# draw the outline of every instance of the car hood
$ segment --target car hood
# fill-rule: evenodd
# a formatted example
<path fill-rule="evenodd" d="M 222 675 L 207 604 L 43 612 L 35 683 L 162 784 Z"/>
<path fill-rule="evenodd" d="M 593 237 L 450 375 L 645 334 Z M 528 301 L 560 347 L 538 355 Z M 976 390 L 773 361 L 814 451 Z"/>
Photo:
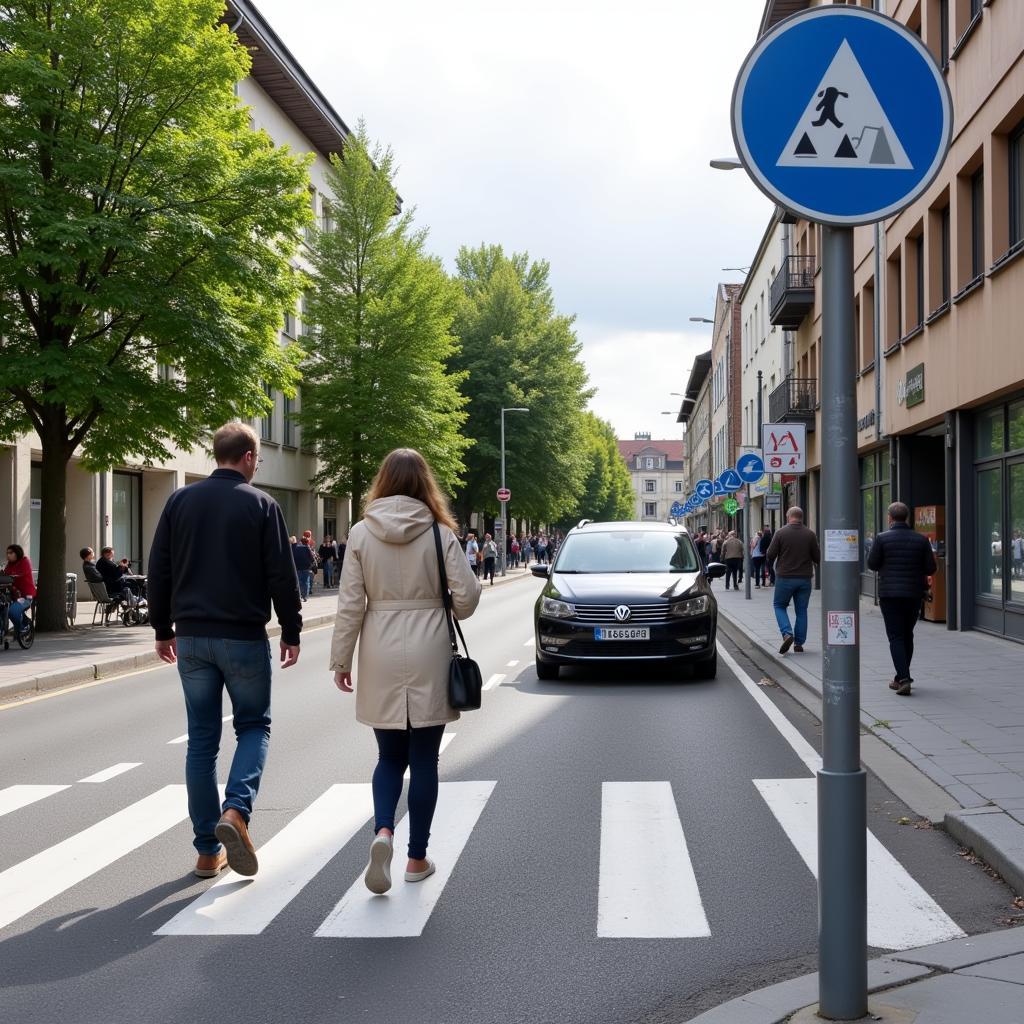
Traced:
<path fill-rule="evenodd" d="M 684 596 L 701 578 L 701 573 L 624 573 L 562 574 L 555 572 L 551 578 L 551 585 L 564 599 L 586 603 L 616 603 L 620 602 L 651 603 L 675 600 Z"/>

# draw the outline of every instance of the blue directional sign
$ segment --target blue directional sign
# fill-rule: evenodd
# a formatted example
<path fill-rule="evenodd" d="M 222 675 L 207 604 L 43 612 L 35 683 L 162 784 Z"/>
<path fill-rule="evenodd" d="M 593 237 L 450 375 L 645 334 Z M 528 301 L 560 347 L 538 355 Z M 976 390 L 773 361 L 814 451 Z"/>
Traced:
<path fill-rule="evenodd" d="M 715 492 L 714 484 L 712 480 L 702 479 L 695 485 L 695 490 L 697 497 L 705 500 L 713 496 Z"/>
<path fill-rule="evenodd" d="M 764 476 L 765 468 L 762 457 L 755 453 L 746 453 L 739 458 L 736 465 L 736 472 L 744 483 L 756 483 Z"/>
<path fill-rule="evenodd" d="M 728 468 L 718 478 L 717 483 L 721 485 L 723 491 L 727 493 L 732 493 L 739 490 L 743 486 L 743 482 L 735 468 Z"/>
<path fill-rule="evenodd" d="M 757 185 L 777 204 L 810 220 L 838 227 L 877 222 L 907 207 L 931 184 L 943 164 L 952 136 L 952 104 L 944 75 L 920 38 L 894 20 L 859 6 L 819 6 L 784 20 L 762 38 L 744 61 L 733 95 L 733 134 L 740 160 Z"/>
<path fill-rule="evenodd" d="M 684 514 L 684 508 L 679 502 L 675 502 L 671 507 L 670 513 L 674 517 L 678 517 Z"/>

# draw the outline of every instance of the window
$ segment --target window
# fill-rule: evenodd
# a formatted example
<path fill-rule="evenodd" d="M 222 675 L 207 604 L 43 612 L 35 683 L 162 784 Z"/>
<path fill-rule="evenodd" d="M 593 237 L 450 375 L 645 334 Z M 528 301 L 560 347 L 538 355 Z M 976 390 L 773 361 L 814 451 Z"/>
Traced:
<path fill-rule="evenodd" d="M 875 292 L 873 278 L 866 286 L 862 294 L 861 305 L 861 359 L 860 366 L 862 370 L 873 364 L 874 360 L 874 312 Z"/>
<path fill-rule="evenodd" d="M 1009 138 L 1009 214 L 1010 222 L 1009 241 L 1011 249 L 1019 246 L 1024 240 L 1024 122 L 1013 131 Z"/>
<path fill-rule="evenodd" d="M 304 292 L 301 298 L 301 314 L 302 318 L 301 325 L 301 336 L 308 337 L 314 333 L 313 325 L 308 316 L 308 312 L 310 301 L 310 297 L 308 292 Z"/>
<path fill-rule="evenodd" d="M 312 244 L 315 237 L 317 214 L 317 194 L 315 188 L 309 186 L 309 198 L 313 219 L 311 224 L 306 226 L 304 230 L 304 234 L 307 244 Z"/>
<path fill-rule="evenodd" d="M 915 328 L 923 325 L 925 317 L 925 242 L 923 232 L 913 242 L 915 262 Z"/>
<path fill-rule="evenodd" d="M 980 168 L 972 175 L 970 185 L 971 209 L 971 270 L 972 281 L 977 279 L 984 273 L 984 169 Z"/>
<path fill-rule="evenodd" d="M 265 415 L 260 418 L 260 436 L 262 441 L 273 441 L 274 408 L 272 403 L 270 410 Z M 264 383 L 263 388 L 264 393 L 269 400 L 273 403 L 273 392 L 271 388 L 268 384 Z"/>
<path fill-rule="evenodd" d="M 284 395 L 282 404 L 283 418 L 283 445 L 290 447 L 296 446 L 295 436 L 296 432 L 293 417 L 295 410 L 295 404 L 294 399 Z"/>
<path fill-rule="evenodd" d="M 950 209 L 948 205 L 939 212 L 940 252 L 941 269 L 940 282 L 941 303 L 948 303 L 951 296 L 951 232 Z"/>
<path fill-rule="evenodd" d="M 893 257 L 887 263 L 887 296 L 891 296 L 891 301 L 886 301 L 887 325 L 885 336 L 885 349 L 890 349 L 897 345 L 902 336 L 903 330 L 903 280 L 901 251 L 897 250 Z"/>
<path fill-rule="evenodd" d="M 944 68 L 948 65 L 950 49 L 950 35 L 949 31 L 950 23 L 949 0 L 938 0 L 939 34 L 939 51 L 940 65 Z"/>
<path fill-rule="evenodd" d="M 983 0 L 970 0 L 970 12 L 972 20 L 981 14 L 983 4 Z"/>
<path fill-rule="evenodd" d="M 1002 486 L 1002 464 L 978 471 L 976 479 L 976 546 L 977 582 L 978 594 L 1002 599 L 1002 568 L 1003 562 L 1002 507 L 1003 503 Z"/>
<path fill-rule="evenodd" d="M 334 231 L 335 225 L 333 214 L 333 209 L 330 203 L 325 199 L 322 204 L 322 209 L 321 230 L 324 232 Z"/>
<path fill-rule="evenodd" d="M 646 493 L 656 493 L 656 481 L 648 479 L 644 481 L 644 489 Z"/>
<path fill-rule="evenodd" d="M 298 492 L 274 487 L 265 486 L 259 483 L 259 487 L 277 502 L 282 511 L 286 526 L 290 534 L 298 535 L 303 527 L 300 526 L 298 516 Z"/>
<path fill-rule="evenodd" d="M 646 501 L 643 504 L 643 514 L 644 518 L 657 518 L 657 503 Z"/>
<path fill-rule="evenodd" d="M 683 482 L 680 480 L 675 480 L 674 483 L 674 491 L 677 493 L 681 493 L 683 490 Z"/>
<path fill-rule="evenodd" d="M 296 319 L 292 311 L 285 311 L 284 315 L 283 332 L 287 337 L 294 339 L 296 336 Z"/>
<path fill-rule="evenodd" d="M 646 457 L 645 460 L 645 469 L 655 469 L 655 461 L 653 457 Z"/>

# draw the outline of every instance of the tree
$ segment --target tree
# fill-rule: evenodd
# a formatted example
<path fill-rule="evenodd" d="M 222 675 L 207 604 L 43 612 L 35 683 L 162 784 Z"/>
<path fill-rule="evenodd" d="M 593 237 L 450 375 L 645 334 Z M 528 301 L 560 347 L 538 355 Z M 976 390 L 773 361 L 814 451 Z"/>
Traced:
<path fill-rule="evenodd" d="M 315 282 L 308 301 L 308 314 L 315 331 L 305 339 L 301 423 L 306 443 L 314 446 L 322 464 L 316 483 L 352 496 L 354 510 L 359 510 L 365 490 L 384 455 L 395 447 L 414 446 L 426 457 L 443 488 L 453 492 L 465 467 L 461 458 L 471 442 L 459 432 L 467 419 L 459 386 L 465 375 L 446 369 L 457 348 L 451 329 L 459 295 L 437 260 L 425 254 L 426 231 L 413 231 L 411 212 L 396 216 L 397 196 L 392 183 L 394 160 L 392 152 L 376 146 L 372 152 L 362 123 L 330 170 L 332 230 L 319 232 L 314 245 Z"/>
<path fill-rule="evenodd" d="M 496 489 L 500 482 L 500 408 L 527 407 L 530 413 L 506 417 L 506 481 L 513 494 L 511 510 L 517 517 L 554 522 L 572 510 L 583 482 L 585 464 L 581 414 L 593 392 L 589 389 L 571 316 L 557 314 L 549 281 L 549 266 L 545 261 L 531 263 L 526 253 L 506 256 L 499 245 L 482 245 L 476 249 L 462 247 L 457 258 L 458 280 L 464 296 L 455 326 L 462 345 L 453 365 L 469 375 L 463 390 L 470 399 L 466 432 L 476 440 L 456 506 L 463 523 L 473 511 L 498 512 Z"/>
<path fill-rule="evenodd" d="M 0 306 L 0 389 L 11 399 L 0 410 L 0 436 L 8 440 L 34 429 L 43 451 L 39 626 L 63 629 L 66 466 L 77 451 L 85 468 L 101 471 L 135 456 L 151 463 L 167 459 L 171 445 L 190 450 L 225 420 L 266 411 L 263 381 L 290 392 L 296 379 L 298 354 L 280 348 L 276 337 L 283 310 L 295 303 L 298 283 L 289 261 L 308 216 L 306 159 L 276 148 L 266 134 L 251 131 L 233 88 L 249 71 L 249 54 L 218 20 L 224 8 L 220 0 L 15 0 L 4 4 L 0 48 Z"/>
<path fill-rule="evenodd" d="M 590 411 L 584 414 L 584 431 L 588 464 L 582 489 L 575 509 L 567 524 L 572 525 L 584 517 L 598 521 L 616 521 L 633 519 L 635 509 L 634 498 L 630 473 L 619 451 L 616 437 L 612 426 Z"/>

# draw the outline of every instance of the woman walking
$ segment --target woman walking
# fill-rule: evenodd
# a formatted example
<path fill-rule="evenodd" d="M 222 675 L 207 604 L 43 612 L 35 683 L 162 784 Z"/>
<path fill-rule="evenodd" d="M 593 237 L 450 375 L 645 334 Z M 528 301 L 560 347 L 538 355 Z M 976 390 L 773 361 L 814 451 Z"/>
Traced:
<path fill-rule="evenodd" d="M 494 583 L 495 571 L 498 552 L 497 545 L 489 533 L 485 533 L 482 550 L 484 567 L 483 574 L 485 580 L 489 579 L 492 587 Z"/>
<path fill-rule="evenodd" d="M 341 579 L 330 663 L 339 691 L 353 692 L 353 651 L 360 638 L 356 718 L 374 730 L 380 756 L 372 778 L 376 825 L 364 882 L 372 893 L 383 894 L 390 889 L 396 811 L 407 767 L 412 772 L 408 797 L 410 832 L 405 881 L 418 883 L 433 874 L 436 866 L 427 857 L 428 840 L 438 794 L 438 757 L 445 725 L 460 718 L 447 702 L 447 683 L 451 650 L 441 594 L 435 526 L 436 522 L 454 609 L 459 620 L 471 616 L 479 601 L 482 588 L 454 532 L 455 523 L 429 467 L 418 451 L 398 448 L 386 457 L 368 493 L 365 516 L 350 532 Z"/>

